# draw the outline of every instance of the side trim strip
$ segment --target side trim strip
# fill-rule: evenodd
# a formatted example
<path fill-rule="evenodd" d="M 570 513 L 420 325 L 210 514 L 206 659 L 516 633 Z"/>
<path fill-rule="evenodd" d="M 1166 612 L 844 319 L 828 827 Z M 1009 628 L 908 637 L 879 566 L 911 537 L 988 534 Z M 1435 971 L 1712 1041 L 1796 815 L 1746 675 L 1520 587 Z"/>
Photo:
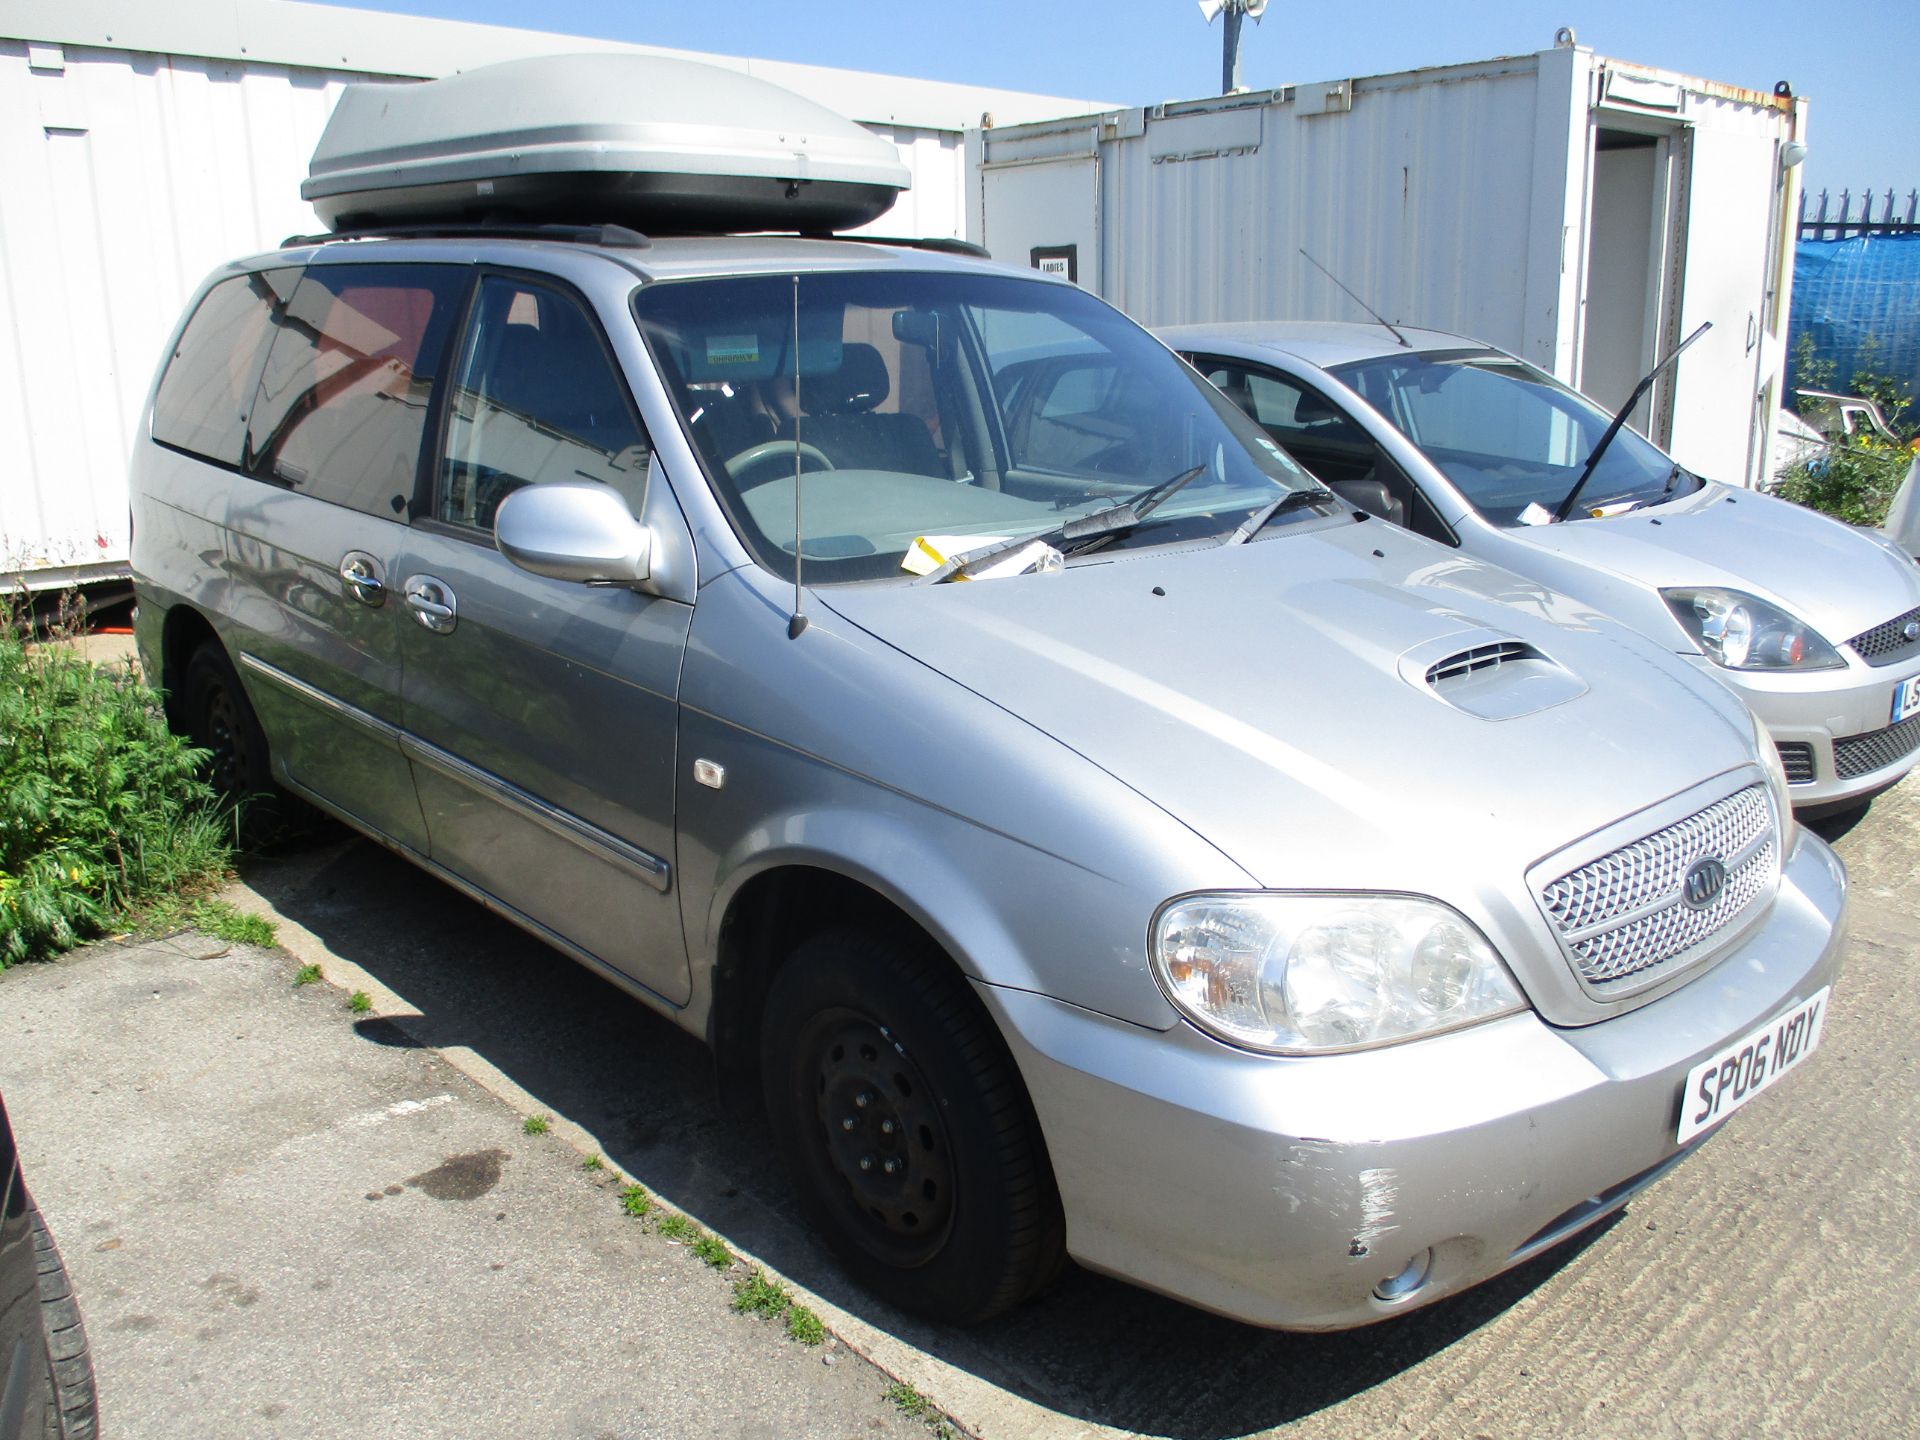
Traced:
<path fill-rule="evenodd" d="M 239 656 L 242 666 L 391 745 L 409 758 L 477 791 L 559 837 L 580 847 L 604 862 L 624 870 L 665 894 L 671 887 L 671 868 L 668 862 L 534 796 L 507 781 L 358 708 L 354 707 L 242 650 Z"/>
<path fill-rule="evenodd" d="M 534 796 L 507 781 L 407 732 L 400 735 L 400 747 L 407 757 L 477 791 L 610 864 L 625 870 L 665 894 L 670 887 L 670 868 L 668 862 Z"/>
<path fill-rule="evenodd" d="M 242 667 L 282 687 L 326 711 L 353 724 L 398 749 L 402 738 L 401 730 L 390 723 L 345 702 L 245 651 L 237 656 Z"/>

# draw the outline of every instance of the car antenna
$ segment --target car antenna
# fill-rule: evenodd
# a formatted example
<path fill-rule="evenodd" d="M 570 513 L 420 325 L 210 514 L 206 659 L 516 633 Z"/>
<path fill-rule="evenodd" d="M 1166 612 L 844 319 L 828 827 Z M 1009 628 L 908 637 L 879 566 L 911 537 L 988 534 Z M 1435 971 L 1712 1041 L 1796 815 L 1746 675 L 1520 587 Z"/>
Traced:
<path fill-rule="evenodd" d="M 794 559 L 795 581 L 794 605 L 788 628 L 789 639 L 796 639 L 806 630 L 809 620 L 803 612 L 802 569 L 802 499 L 801 490 L 802 456 L 800 436 L 801 413 L 800 394 L 800 330 L 799 277 L 796 273 L 792 278 L 793 294 L 794 471 L 795 531 L 794 540 Z"/>
<path fill-rule="evenodd" d="M 1588 456 L 1578 479 L 1552 515 L 1553 523 L 1564 522 L 1572 510 L 1577 499 L 1595 472 L 1600 460 L 1624 423 L 1628 415 L 1662 372 L 1675 362 L 1683 352 L 1712 327 L 1712 321 L 1705 321 L 1669 353 L 1638 383 L 1625 403 L 1615 414 L 1607 428 Z"/>
<path fill-rule="evenodd" d="M 1304 249 L 1300 248 L 1297 252 L 1331 281 L 1378 323 L 1389 331 L 1403 348 L 1413 348 L 1406 336 Z"/>

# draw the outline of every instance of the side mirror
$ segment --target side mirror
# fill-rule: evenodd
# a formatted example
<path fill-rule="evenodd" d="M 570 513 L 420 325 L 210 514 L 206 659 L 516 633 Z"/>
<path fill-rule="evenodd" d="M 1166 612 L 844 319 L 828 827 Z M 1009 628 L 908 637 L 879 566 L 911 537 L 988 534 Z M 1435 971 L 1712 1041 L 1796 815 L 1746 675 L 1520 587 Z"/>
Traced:
<path fill-rule="evenodd" d="M 518 567 L 549 578 L 593 584 L 626 585 L 649 579 L 653 533 L 630 514 L 626 502 L 608 486 L 586 483 L 553 483 L 523 486 L 500 503 L 495 518 L 495 543 L 500 552 Z"/>

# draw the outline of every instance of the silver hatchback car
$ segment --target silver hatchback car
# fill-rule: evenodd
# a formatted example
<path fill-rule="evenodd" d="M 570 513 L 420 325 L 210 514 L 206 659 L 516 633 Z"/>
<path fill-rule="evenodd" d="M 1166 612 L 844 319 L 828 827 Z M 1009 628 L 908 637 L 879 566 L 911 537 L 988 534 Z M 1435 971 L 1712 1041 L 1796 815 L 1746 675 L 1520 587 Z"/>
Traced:
<path fill-rule="evenodd" d="M 1782 756 L 1796 809 L 1807 817 L 1858 807 L 1900 780 L 1920 758 L 1920 567 L 1894 543 L 1778 499 L 1694 476 L 1633 430 L 1623 428 L 1604 450 L 1563 524 L 1555 519 L 1611 420 L 1590 401 L 1519 358 L 1465 337 L 1405 327 L 1315 322 L 1249 322 L 1164 328 L 1160 333 L 1315 474 L 1357 505 L 1589 603 L 1647 635 L 1730 687 L 1764 720 Z"/>
<path fill-rule="evenodd" d="M 897 1304 L 957 1322 L 992 1316 L 1039 1288 L 1067 1258 L 1230 1316 L 1297 1330 L 1351 1327 L 1407 1311 L 1500 1272 L 1614 1211 L 1816 1050 L 1840 957 L 1845 878 L 1830 849 L 1795 824 L 1777 757 L 1734 694 L 1588 605 L 1338 504 L 1235 406 L 1128 319 L 1071 284 L 934 249 L 776 236 L 653 239 L 612 228 L 511 233 L 482 224 L 447 234 L 305 243 L 223 267 L 192 300 L 159 374 L 134 462 L 137 635 L 145 664 L 231 790 L 300 795 L 496 909 L 710 1043 L 725 1075 L 754 1079 L 805 1209 L 857 1278 Z"/>

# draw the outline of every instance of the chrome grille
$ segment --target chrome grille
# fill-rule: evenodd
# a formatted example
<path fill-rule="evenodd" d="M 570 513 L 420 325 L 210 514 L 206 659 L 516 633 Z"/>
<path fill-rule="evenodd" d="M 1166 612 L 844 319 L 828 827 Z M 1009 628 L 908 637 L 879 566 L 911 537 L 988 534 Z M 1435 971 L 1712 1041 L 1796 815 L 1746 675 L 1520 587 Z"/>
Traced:
<path fill-rule="evenodd" d="M 1843 779 L 1861 776 L 1882 768 L 1920 749 L 1920 716 L 1915 716 L 1883 730 L 1834 740 L 1835 773 Z"/>
<path fill-rule="evenodd" d="M 1904 632 L 1909 624 L 1920 623 L 1920 607 L 1854 636 L 1847 643 L 1859 656 L 1872 666 L 1883 666 L 1895 663 L 1920 651 L 1920 633 L 1910 640 Z"/>
<path fill-rule="evenodd" d="M 1426 671 L 1425 679 L 1428 686 L 1438 686 L 1478 671 L 1489 669 L 1514 660 L 1532 658 L 1533 652 L 1523 642 L 1507 641 L 1470 648 L 1437 662 Z"/>
<path fill-rule="evenodd" d="M 1781 867 L 1773 812 L 1763 785 L 1756 784 L 1714 803 L 1676 823 L 1589 862 L 1541 887 L 1539 898 L 1568 949 L 1577 975 L 1588 987 L 1603 989 L 1644 973 L 1702 945 L 1771 893 Z M 1684 900 L 1684 877 L 1697 862 L 1712 856 L 1726 868 L 1725 886 L 1711 902 L 1696 910 Z"/>

